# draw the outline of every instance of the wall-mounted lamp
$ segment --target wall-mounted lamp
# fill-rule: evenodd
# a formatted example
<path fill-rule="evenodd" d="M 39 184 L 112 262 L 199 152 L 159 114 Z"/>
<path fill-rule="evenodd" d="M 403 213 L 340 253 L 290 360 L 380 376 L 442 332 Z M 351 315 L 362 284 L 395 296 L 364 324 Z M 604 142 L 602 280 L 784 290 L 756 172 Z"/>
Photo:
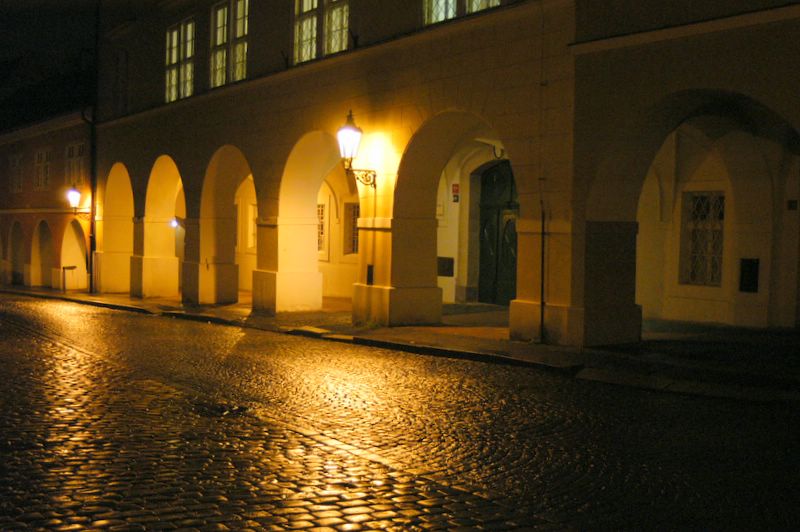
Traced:
<path fill-rule="evenodd" d="M 376 187 L 376 172 L 373 170 L 357 169 L 352 168 L 352 160 L 356 157 L 362 134 L 362 130 L 355 125 L 352 113 L 352 111 L 349 111 L 346 123 L 338 130 L 337 135 L 342 161 L 346 174 L 351 176 L 364 185 L 369 186 Z"/>
<path fill-rule="evenodd" d="M 66 194 L 68 202 L 73 211 L 77 214 L 78 207 L 80 203 L 81 197 L 81 193 L 74 188 L 70 188 Z"/>

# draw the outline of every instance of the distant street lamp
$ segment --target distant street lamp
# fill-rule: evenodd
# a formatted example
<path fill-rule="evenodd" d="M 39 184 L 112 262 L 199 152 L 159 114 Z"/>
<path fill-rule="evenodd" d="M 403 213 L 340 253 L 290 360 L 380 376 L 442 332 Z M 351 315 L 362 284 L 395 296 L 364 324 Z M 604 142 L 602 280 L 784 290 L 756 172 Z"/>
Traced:
<path fill-rule="evenodd" d="M 73 212 L 77 214 L 78 206 L 80 205 L 81 195 L 79 191 L 74 188 L 70 188 L 66 194 L 68 202 L 70 206 L 73 210 Z"/>
<path fill-rule="evenodd" d="M 373 170 L 357 169 L 352 169 L 352 160 L 356 157 L 362 134 L 362 130 L 356 126 L 353 118 L 352 111 L 349 110 L 346 123 L 337 131 L 337 137 L 342 161 L 346 174 L 354 178 L 359 182 L 367 186 L 376 187 L 376 172 Z"/>

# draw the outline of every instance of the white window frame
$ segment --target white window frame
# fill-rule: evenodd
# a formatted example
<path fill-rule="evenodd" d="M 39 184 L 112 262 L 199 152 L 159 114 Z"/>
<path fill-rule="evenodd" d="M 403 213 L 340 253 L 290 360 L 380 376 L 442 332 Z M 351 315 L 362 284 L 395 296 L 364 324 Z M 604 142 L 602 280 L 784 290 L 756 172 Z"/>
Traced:
<path fill-rule="evenodd" d="M 86 146 L 84 142 L 75 142 L 67 146 L 65 150 L 65 183 L 70 186 L 81 186 L 85 183 L 86 169 Z"/>
<path fill-rule="evenodd" d="M 9 188 L 11 193 L 18 193 L 22 192 L 23 188 L 22 154 L 17 153 L 9 156 Z"/>
<path fill-rule="evenodd" d="M 210 87 L 214 88 L 246 79 L 247 75 L 247 66 L 249 23 L 249 0 L 225 0 L 214 5 L 211 12 L 210 45 Z"/>
<path fill-rule="evenodd" d="M 319 57 L 330 55 L 348 50 L 349 46 L 349 0 L 295 0 L 294 47 L 293 56 L 294 64 L 298 64 L 313 60 Z"/>
<path fill-rule="evenodd" d="M 43 148 L 38 150 L 37 150 L 34 156 L 34 190 L 48 190 L 50 185 L 51 165 L 53 160 L 53 150 L 49 148 Z"/>
<path fill-rule="evenodd" d="M 196 26 L 194 20 L 190 18 L 168 28 L 166 33 L 165 68 L 165 101 L 169 103 L 192 96 L 194 92 L 194 60 L 196 41 Z"/>

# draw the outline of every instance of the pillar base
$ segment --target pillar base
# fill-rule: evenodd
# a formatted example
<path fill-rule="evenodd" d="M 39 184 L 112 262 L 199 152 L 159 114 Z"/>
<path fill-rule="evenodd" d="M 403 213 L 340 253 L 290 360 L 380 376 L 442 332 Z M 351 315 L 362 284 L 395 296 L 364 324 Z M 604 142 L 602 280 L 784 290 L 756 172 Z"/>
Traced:
<path fill-rule="evenodd" d="M 131 277 L 131 295 L 139 297 L 179 297 L 179 259 L 175 257 L 146 257 L 133 255 L 130 263 Z"/>
<path fill-rule="evenodd" d="M 640 305 L 618 305 L 606 307 L 573 307 L 545 304 L 545 333 L 543 339 L 539 330 L 541 306 L 538 301 L 512 300 L 510 308 L 510 317 L 509 326 L 511 339 L 524 341 L 541 340 L 548 344 L 578 346 L 592 346 L 640 342 L 641 336 L 642 316 Z"/>
<path fill-rule="evenodd" d="M 403 288 L 367 285 L 355 283 L 353 293 L 353 323 L 358 324 L 372 324 L 386 326 L 432 324 L 437 324 L 441 322 L 442 309 L 442 290 L 438 287 Z"/>
<path fill-rule="evenodd" d="M 130 276 L 131 268 L 131 255 L 128 253 L 107 252 L 97 251 L 94 256 L 95 291 L 99 293 L 128 293 L 131 289 L 131 280 Z"/>
<path fill-rule="evenodd" d="M 321 272 L 278 272 L 262 270 L 253 270 L 253 308 L 269 312 L 321 310 L 322 306 L 322 286 L 323 280 Z"/>

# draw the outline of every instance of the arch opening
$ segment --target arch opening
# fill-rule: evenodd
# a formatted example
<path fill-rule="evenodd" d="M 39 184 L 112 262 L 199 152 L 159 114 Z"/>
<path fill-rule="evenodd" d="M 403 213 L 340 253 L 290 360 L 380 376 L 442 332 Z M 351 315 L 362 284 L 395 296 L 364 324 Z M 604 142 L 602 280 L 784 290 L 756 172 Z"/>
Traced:
<path fill-rule="evenodd" d="M 37 225 L 33 235 L 31 251 L 30 286 L 35 287 L 54 287 L 53 237 L 49 225 L 43 220 Z"/>
<path fill-rule="evenodd" d="M 513 172 L 499 136 L 477 116 L 462 112 L 447 112 L 432 118 L 412 137 L 400 164 L 396 189 L 392 227 L 392 287 L 408 290 L 409 301 L 395 305 L 391 323 L 439 322 L 443 303 L 489 303 L 506 306 L 516 297 L 517 257 L 516 222 L 519 216 L 519 204 Z M 498 324 L 508 325 L 508 311 L 506 307 Z"/>
<path fill-rule="evenodd" d="M 203 184 L 200 212 L 200 249 L 199 302 L 204 303 L 231 303 L 239 301 L 240 291 L 247 295 L 252 291 L 253 272 L 256 268 L 257 248 L 256 224 L 258 215 L 256 190 L 251 169 L 245 157 L 237 147 L 226 145 L 217 150 L 208 165 Z"/>
<path fill-rule="evenodd" d="M 670 95 L 648 113 L 646 122 L 628 126 L 626 139 L 606 154 L 587 197 L 584 296 L 584 307 L 592 309 L 593 321 L 587 344 L 637 340 L 641 334 L 641 318 L 763 327 L 793 325 L 797 322 L 797 268 L 797 220 L 786 216 L 787 183 L 798 170 L 798 134 L 786 120 L 747 96 L 719 91 L 689 91 Z"/>
<path fill-rule="evenodd" d="M 182 282 L 182 264 L 185 256 L 184 245 L 186 226 L 186 206 L 182 180 L 177 166 L 169 156 L 162 155 L 156 161 L 152 169 L 148 182 L 143 223 L 143 255 L 134 256 L 132 262 L 132 294 L 142 297 L 155 297 L 176 298 L 180 297 Z"/>
<path fill-rule="evenodd" d="M 25 285 L 25 263 L 26 255 L 24 241 L 24 237 L 20 222 L 13 222 L 9 241 L 10 249 L 11 275 L 11 283 L 14 285 Z"/>
<path fill-rule="evenodd" d="M 98 291 L 108 293 L 125 293 L 131 291 L 131 263 L 134 250 L 134 200 L 130 177 L 127 168 L 121 163 L 115 163 L 107 177 L 103 194 L 97 205 L 96 227 L 97 239 L 97 248 L 95 256 L 95 266 L 96 284 Z"/>
<path fill-rule="evenodd" d="M 276 311 L 313 310 L 323 308 L 323 300 L 346 305 L 352 298 L 353 283 L 356 279 L 359 252 L 357 221 L 360 210 L 358 190 L 352 178 L 346 175 L 340 165 L 340 155 L 335 138 L 329 134 L 317 131 L 306 134 L 295 144 L 287 160 L 280 186 L 278 228 L 278 269 L 276 277 Z"/>
<path fill-rule="evenodd" d="M 74 220 L 70 222 L 65 231 L 61 248 L 61 264 L 62 270 L 61 284 L 63 290 L 84 290 L 88 289 L 88 273 L 87 264 L 88 258 L 85 234 L 79 220 Z"/>

